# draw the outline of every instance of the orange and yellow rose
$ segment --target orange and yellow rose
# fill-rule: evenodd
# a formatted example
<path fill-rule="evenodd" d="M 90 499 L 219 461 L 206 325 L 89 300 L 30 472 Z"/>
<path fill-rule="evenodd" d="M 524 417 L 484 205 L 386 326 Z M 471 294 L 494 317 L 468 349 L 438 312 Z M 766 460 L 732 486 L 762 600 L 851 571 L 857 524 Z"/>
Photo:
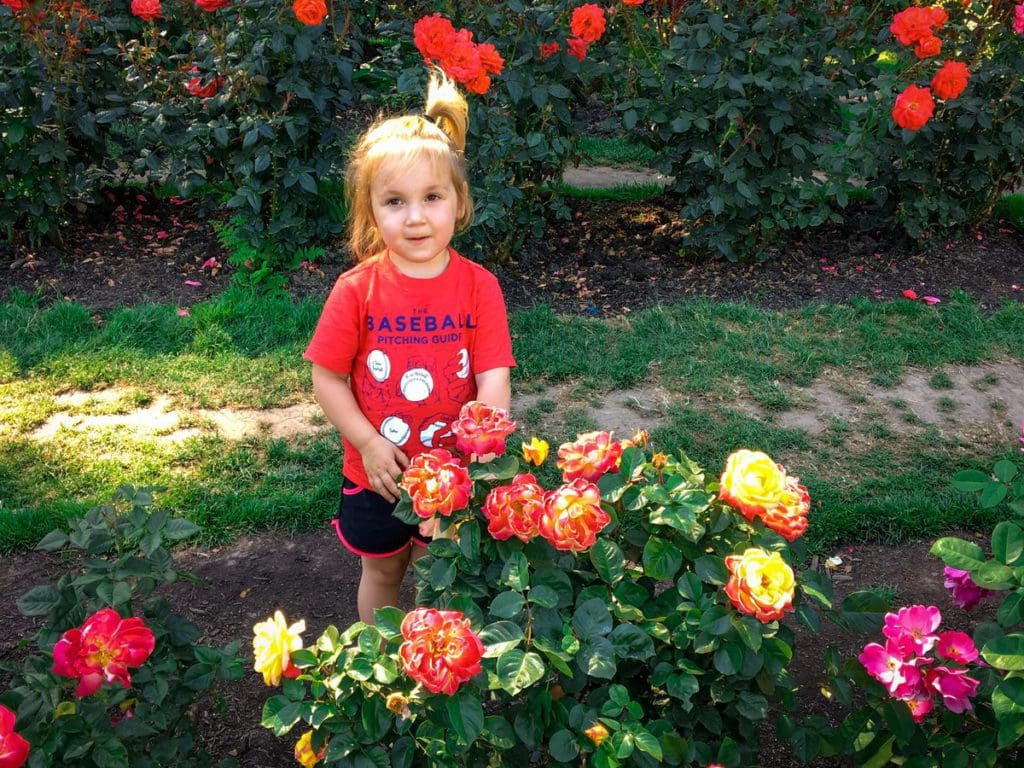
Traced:
<path fill-rule="evenodd" d="M 402 476 L 399 486 L 410 495 L 414 512 L 426 520 L 437 514 L 448 517 L 455 511 L 465 508 L 468 504 L 471 493 L 472 483 L 467 469 L 461 466 L 448 450 L 437 448 L 414 457 Z"/>
<path fill-rule="evenodd" d="M 733 555 L 725 558 L 725 563 L 731 574 L 724 591 L 736 609 L 743 613 L 753 616 L 761 622 L 767 622 L 779 619 L 791 608 L 795 587 L 795 579 L 793 571 L 778 552 L 768 552 L 759 548 L 749 548 L 741 555 Z"/>
<path fill-rule="evenodd" d="M 433 693 L 454 694 L 462 684 L 480 672 L 484 646 L 461 612 L 419 607 L 406 615 L 401 626 L 403 641 L 399 651 L 405 673 Z"/>
<path fill-rule="evenodd" d="M 522 443 L 521 450 L 523 458 L 528 464 L 539 466 L 543 464 L 547 457 L 549 452 L 549 445 L 547 441 L 536 437 L 532 437 L 529 443 Z"/>
<path fill-rule="evenodd" d="M 789 476 L 783 467 L 762 452 L 741 449 L 728 456 L 720 482 L 719 498 L 737 510 L 749 521 L 759 516 L 766 526 L 783 536 L 789 541 L 793 541 L 806 531 L 810 506 L 810 499 L 805 487 L 799 483 L 799 478 Z"/>
<path fill-rule="evenodd" d="M 584 733 L 595 746 L 600 746 L 610 735 L 608 730 L 602 723 L 597 723 L 584 730 Z"/>
<path fill-rule="evenodd" d="M 557 466 L 563 473 L 564 480 L 568 482 L 581 478 L 595 483 L 604 474 L 618 470 L 623 448 L 621 443 L 612 439 L 612 432 L 595 431 L 578 435 L 575 441 L 561 445 L 558 450 Z"/>
<path fill-rule="evenodd" d="M 294 750 L 294 758 L 305 768 L 311 768 L 321 761 L 326 754 L 327 746 L 326 740 L 323 745 L 318 751 L 313 751 L 312 744 L 313 731 L 307 731 L 299 738 Z"/>
<path fill-rule="evenodd" d="M 506 449 L 506 439 L 516 428 L 516 423 L 510 420 L 508 412 L 504 409 L 478 401 L 471 401 L 462 406 L 459 416 L 452 424 L 452 431 L 457 439 L 456 448 L 465 455 L 504 454 Z"/>
<path fill-rule="evenodd" d="M 497 540 L 506 540 L 514 536 L 526 543 L 537 535 L 539 522 L 545 507 L 545 491 L 537 482 L 533 474 L 517 474 L 510 485 L 496 487 L 490 491 L 483 506 L 483 512 L 488 521 L 488 532 Z"/>
<path fill-rule="evenodd" d="M 253 641 L 254 669 L 263 675 L 265 685 L 274 686 L 280 684 L 282 677 L 292 678 L 297 677 L 300 672 L 291 662 L 291 653 L 304 647 L 301 634 L 305 629 L 305 621 L 301 620 L 289 625 L 282 611 L 276 611 L 272 617 L 253 626 L 254 637 Z"/>
<path fill-rule="evenodd" d="M 578 478 L 546 494 L 543 514 L 540 516 L 538 528 L 541 535 L 555 548 L 562 551 L 582 552 L 594 545 L 598 533 L 612 520 L 601 506 L 600 492 L 596 485 L 582 478 Z"/>

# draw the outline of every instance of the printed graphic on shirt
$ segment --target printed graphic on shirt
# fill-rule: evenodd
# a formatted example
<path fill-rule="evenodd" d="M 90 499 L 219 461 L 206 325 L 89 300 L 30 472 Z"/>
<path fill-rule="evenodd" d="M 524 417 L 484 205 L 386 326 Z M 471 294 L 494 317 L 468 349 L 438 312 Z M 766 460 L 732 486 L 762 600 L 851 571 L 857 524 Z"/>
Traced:
<path fill-rule="evenodd" d="M 368 369 L 372 377 L 378 382 L 383 382 L 387 380 L 390 374 L 391 364 L 388 355 L 380 349 L 374 349 L 369 354 L 366 361 Z"/>
<path fill-rule="evenodd" d="M 410 437 L 411 431 L 409 424 L 400 417 L 391 415 L 385 418 L 381 424 L 380 433 L 391 442 L 400 447 L 406 443 Z"/>

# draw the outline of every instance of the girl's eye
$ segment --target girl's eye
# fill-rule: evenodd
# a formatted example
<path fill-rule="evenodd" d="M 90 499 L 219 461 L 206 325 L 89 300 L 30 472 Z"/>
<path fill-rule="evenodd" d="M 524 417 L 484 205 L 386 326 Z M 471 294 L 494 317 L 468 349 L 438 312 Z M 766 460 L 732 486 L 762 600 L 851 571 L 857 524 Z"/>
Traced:
<path fill-rule="evenodd" d="M 398 198 L 389 198 L 385 203 L 386 206 L 399 205 L 402 201 Z"/>
<path fill-rule="evenodd" d="M 427 196 L 427 200 L 429 201 L 433 201 L 440 200 L 441 196 L 436 193 L 432 193 Z"/>

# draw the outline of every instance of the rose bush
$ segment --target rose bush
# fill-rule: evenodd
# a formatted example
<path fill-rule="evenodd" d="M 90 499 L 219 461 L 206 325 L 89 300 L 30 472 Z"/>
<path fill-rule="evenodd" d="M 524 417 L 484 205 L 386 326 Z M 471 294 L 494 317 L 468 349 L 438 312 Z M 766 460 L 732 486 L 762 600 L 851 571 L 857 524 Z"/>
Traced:
<path fill-rule="evenodd" d="M 760 516 L 745 517 L 726 502 L 719 481 L 685 457 L 651 453 L 644 433 L 622 441 L 605 431 L 585 434 L 559 448 L 560 484 L 547 489 L 526 469 L 547 458 L 528 451 L 529 465 L 512 453 L 464 468 L 470 482 L 466 504 L 434 509 L 440 531 L 416 566 L 419 608 L 406 614 L 391 606 L 377 611 L 375 626 L 357 623 L 342 632 L 333 627 L 289 656 L 300 675 L 281 682 L 264 707 L 263 724 L 281 736 L 298 727 L 301 734 L 296 751 L 304 760 L 321 753 L 324 763 L 414 765 L 564 765 L 624 766 L 746 764 L 756 759 L 759 723 L 791 698 L 792 684 L 786 669 L 793 652 L 793 633 L 780 619 L 790 614 L 815 626 L 818 607 L 830 607 L 828 581 L 813 573 L 797 576 L 789 562 L 799 546 L 768 527 Z M 410 523 L 423 520 L 414 490 L 425 485 L 416 457 L 396 514 Z M 768 459 L 773 471 L 784 475 L 780 493 L 791 494 L 790 476 Z M 462 463 L 450 453 L 444 463 Z"/>
<path fill-rule="evenodd" d="M 160 585 L 188 575 L 176 571 L 167 546 L 196 534 L 197 526 L 153 506 L 149 492 L 126 487 L 119 490 L 112 505 L 92 509 L 83 519 L 71 520 L 71 532 L 53 531 L 36 548 L 50 552 L 63 551 L 70 567 L 55 586 L 36 586 L 17 601 L 22 614 L 43 618 L 43 625 L 33 639 L 37 649 L 19 663 L 8 689 L 0 693 L 0 766 L 15 768 L 27 757 L 32 768 L 85 764 L 125 768 L 131 766 L 208 766 L 212 760 L 195 745 L 194 711 L 218 680 L 235 680 L 242 674 L 237 642 L 219 650 L 199 644 L 203 632 L 172 611 L 166 600 L 155 593 Z"/>

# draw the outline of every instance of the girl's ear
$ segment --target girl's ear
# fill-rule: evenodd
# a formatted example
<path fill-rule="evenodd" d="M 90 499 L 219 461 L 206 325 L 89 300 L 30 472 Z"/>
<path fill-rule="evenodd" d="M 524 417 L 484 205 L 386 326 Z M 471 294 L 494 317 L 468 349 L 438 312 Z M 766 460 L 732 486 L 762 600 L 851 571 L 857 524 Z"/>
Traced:
<path fill-rule="evenodd" d="M 457 219 L 463 219 L 467 213 L 466 207 L 468 198 L 468 182 L 463 182 L 459 191 L 459 204 L 457 214 Z"/>

